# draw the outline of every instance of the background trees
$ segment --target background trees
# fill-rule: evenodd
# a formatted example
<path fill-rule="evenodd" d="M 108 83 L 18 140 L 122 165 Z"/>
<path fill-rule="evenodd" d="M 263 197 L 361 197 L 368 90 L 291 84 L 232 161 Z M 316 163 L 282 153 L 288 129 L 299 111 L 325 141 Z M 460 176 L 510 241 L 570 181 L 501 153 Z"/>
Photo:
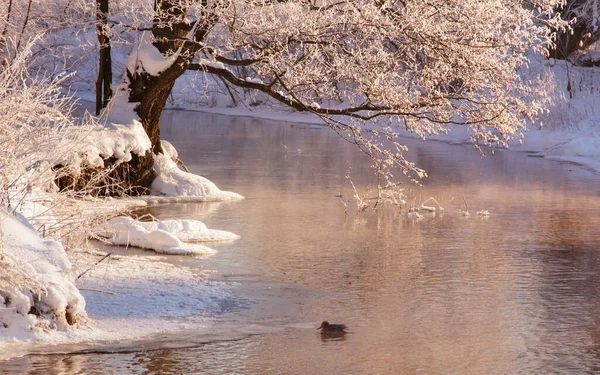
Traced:
<path fill-rule="evenodd" d="M 588 47 L 600 39 L 600 3 L 596 0 L 567 0 L 565 5 L 560 11 L 561 17 L 570 23 L 570 30 L 556 30 L 557 34 L 555 43 L 550 49 L 550 56 L 555 58 L 566 59 L 576 50 L 582 50 Z"/>
<path fill-rule="evenodd" d="M 108 22 L 109 0 L 97 0 L 96 5 L 96 16 L 97 20 L 96 27 L 99 46 L 99 58 L 98 77 L 96 81 L 96 115 L 99 115 L 101 109 L 106 107 L 112 96 L 112 70 L 111 47 L 110 39 L 108 33 Z"/>

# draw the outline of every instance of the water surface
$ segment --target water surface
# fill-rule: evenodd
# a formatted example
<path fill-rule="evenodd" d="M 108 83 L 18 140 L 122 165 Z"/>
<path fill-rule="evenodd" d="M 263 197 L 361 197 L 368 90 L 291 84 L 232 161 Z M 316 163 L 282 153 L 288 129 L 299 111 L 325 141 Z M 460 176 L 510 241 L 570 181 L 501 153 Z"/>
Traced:
<path fill-rule="evenodd" d="M 213 278 L 240 281 L 240 294 L 252 299 L 252 288 L 270 290 L 272 284 L 279 302 L 274 306 L 266 296 L 254 297 L 254 314 L 244 311 L 221 317 L 215 328 L 226 336 L 227 322 L 273 327 L 272 332 L 178 348 L 117 353 L 31 356 L 4 364 L 5 371 L 30 373 L 85 374 L 153 373 L 268 374 L 466 374 L 597 373 L 600 369 L 600 200 L 599 177 L 574 165 L 530 157 L 521 152 L 501 152 L 483 159 L 472 146 L 408 140 L 410 158 L 431 175 L 419 186 L 406 184 L 407 199 L 413 204 L 434 196 L 446 211 L 415 218 L 393 208 L 356 214 L 349 181 L 343 176 L 349 171 L 361 193 L 373 180 L 366 157 L 326 128 L 172 110 L 163 117 L 162 137 L 172 142 L 191 171 L 211 179 L 223 189 L 235 191 L 247 197 L 244 201 L 218 204 L 167 204 L 148 210 L 160 219 L 189 218 L 201 220 L 211 228 L 227 230 L 241 235 L 240 241 L 210 245 L 220 252 L 209 259 L 173 257 L 175 263 L 220 271 Z M 323 319 L 347 324 L 352 332 L 336 340 L 320 336 L 315 329 Z M 456 212 L 466 204 L 472 215 L 466 217 Z M 490 217 L 474 215 L 480 209 L 490 210 Z M 335 195 L 341 194 L 348 208 Z"/>

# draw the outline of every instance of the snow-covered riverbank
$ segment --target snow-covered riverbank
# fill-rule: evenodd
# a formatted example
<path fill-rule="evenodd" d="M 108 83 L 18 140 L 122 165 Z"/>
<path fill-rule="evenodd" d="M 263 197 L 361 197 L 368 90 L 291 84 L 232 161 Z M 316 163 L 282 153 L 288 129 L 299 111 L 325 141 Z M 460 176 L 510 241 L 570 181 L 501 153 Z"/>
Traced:
<path fill-rule="evenodd" d="M 221 282 L 208 281 L 209 272 L 200 272 L 176 266 L 159 259 L 140 256 L 111 256 L 100 264 L 94 265 L 102 256 L 82 253 L 69 255 L 75 265 L 71 270 L 80 273 L 92 268 L 80 278 L 71 282 L 77 275 L 73 272 L 54 276 L 53 285 L 72 285 L 67 297 L 77 296 L 81 302 L 81 313 L 86 314 L 86 320 L 76 327 L 67 327 L 62 330 L 37 328 L 31 328 L 29 324 L 16 325 L 20 321 L 35 319 L 31 314 L 25 315 L 8 308 L 3 309 L 2 319 L 12 330 L 3 330 L 0 340 L 0 360 L 35 352 L 54 352 L 62 347 L 104 347 L 112 345 L 124 345 L 161 333 L 172 333 L 188 329 L 198 330 L 210 326 L 216 314 L 222 312 L 221 305 L 232 305 L 234 300 L 229 285 Z M 45 257 L 35 263 L 51 263 L 55 258 Z M 46 249 L 38 246 L 34 251 L 38 254 Z"/>
<path fill-rule="evenodd" d="M 126 257 L 91 253 L 81 250 L 86 246 L 70 236 L 98 238 L 115 245 L 140 247 L 168 254 L 213 255 L 215 250 L 196 242 L 232 241 L 240 237 L 230 232 L 210 229 L 201 222 L 192 220 L 142 222 L 126 217 L 109 219 L 123 211 L 155 201 L 181 200 L 208 201 L 234 201 L 244 198 L 238 194 L 220 190 L 214 183 L 202 177 L 181 170 L 176 164 L 176 151 L 165 141 L 165 154 L 156 158 L 157 177 L 152 187 L 155 197 L 131 199 L 103 199 L 86 196 L 80 201 L 59 193 L 54 183 L 54 169 L 36 180 L 31 177 L 37 170 L 31 167 L 29 173 L 21 173 L 15 168 L 13 185 L 6 195 L 8 201 L 18 202 L 15 207 L 0 211 L 0 266 L 0 360 L 52 346 L 83 343 L 90 346 L 137 340 L 153 334 L 206 327 L 223 306 L 235 305 L 228 284 L 208 281 L 209 272 L 194 271 L 144 256 Z M 142 154 L 148 151 L 148 138 L 129 109 L 116 108 L 114 121 L 104 128 L 95 126 L 77 127 L 72 131 L 84 134 L 77 145 L 68 138 L 56 138 L 68 145 L 66 153 L 51 156 L 61 158 L 67 167 L 77 170 L 82 166 L 95 167 L 103 165 L 105 159 L 112 157 L 125 161 L 131 160 L 131 153 Z M 30 220 L 35 220 L 35 230 Z"/>

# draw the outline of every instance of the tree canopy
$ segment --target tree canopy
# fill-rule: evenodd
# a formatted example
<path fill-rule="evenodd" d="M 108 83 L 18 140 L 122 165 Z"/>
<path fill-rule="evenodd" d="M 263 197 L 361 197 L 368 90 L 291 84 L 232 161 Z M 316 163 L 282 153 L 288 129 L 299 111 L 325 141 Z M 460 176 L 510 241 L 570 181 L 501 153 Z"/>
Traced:
<path fill-rule="evenodd" d="M 383 1 L 379 0 L 343 1 L 184 1 L 156 1 L 151 27 L 153 45 L 165 56 L 175 56 L 172 66 L 156 75 L 168 76 L 169 71 L 190 68 L 221 77 L 233 85 L 261 91 L 274 100 L 298 110 L 316 113 L 331 127 L 372 157 L 380 170 L 395 165 L 418 176 L 425 173 L 403 157 L 404 147 L 399 140 L 401 128 L 422 137 L 446 131 L 452 126 L 468 126 L 475 144 L 489 146 L 506 146 L 509 141 L 517 137 L 528 121 L 544 109 L 545 92 L 535 77 L 525 77 L 520 70 L 529 63 L 528 54 L 544 52 L 551 40 L 549 24 L 561 28 L 560 20 L 553 11 L 560 1 L 549 0 L 527 1 Z M 138 69 L 132 74 L 145 74 Z"/>
<path fill-rule="evenodd" d="M 563 0 L 355 0 L 349 1 L 321 0 L 115 0 L 110 2 L 109 15 L 103 19 L 106 36 L 117 42 L 131 34 L 137 37 L 125 78 L 128 101 L 137 104 L 136 110 L 153 144 L 154 153 L 160 152 L 159 118 L 174 82 L 190 68 L 224 80 L 230 84 L 263 93 L 274 102 L 320 116 L 325 123 L 372 158 L 378 170 L 389 177 L 393 166 L 417 179 L 426 173 L 404 158 L 405 149 L 400 138 L 405 130 L 423 138 L 458 127 L 467 127 L 477 146 L 504 147 L 512 140 L 519 140 L 526 125 L 544 109 L 548 94 L 543 84 L 543 77 L 525 72 L 531 56 L 544 54 L 552 43 L 553 30 L 564 30 L 567 23 L 557 12 Z M 97 27 L 96 8 L 82 0 L 55 0 L 43 6 L 55 9 L 51 16 L 59 18 L 58 13 L 79 15 L 79 20 L 70 25 L 63 19 L 53 25 L 50 16 L 39 22 L 56 34 L 62 28 Z"/>

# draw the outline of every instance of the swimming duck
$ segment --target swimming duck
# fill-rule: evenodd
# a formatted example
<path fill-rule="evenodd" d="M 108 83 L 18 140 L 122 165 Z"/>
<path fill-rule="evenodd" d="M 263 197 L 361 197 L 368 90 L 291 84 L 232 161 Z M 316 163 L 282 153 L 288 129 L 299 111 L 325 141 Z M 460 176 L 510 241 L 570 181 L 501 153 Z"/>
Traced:
<path fill-rule="evenodd" d="M 317 330 L 321 329 L 321 333 L 346 333 L 346 329 L 347 329 L 346 325 L 342 324 L 331 324 L 327 321 L 323 321 L 321 325 Z"/>

